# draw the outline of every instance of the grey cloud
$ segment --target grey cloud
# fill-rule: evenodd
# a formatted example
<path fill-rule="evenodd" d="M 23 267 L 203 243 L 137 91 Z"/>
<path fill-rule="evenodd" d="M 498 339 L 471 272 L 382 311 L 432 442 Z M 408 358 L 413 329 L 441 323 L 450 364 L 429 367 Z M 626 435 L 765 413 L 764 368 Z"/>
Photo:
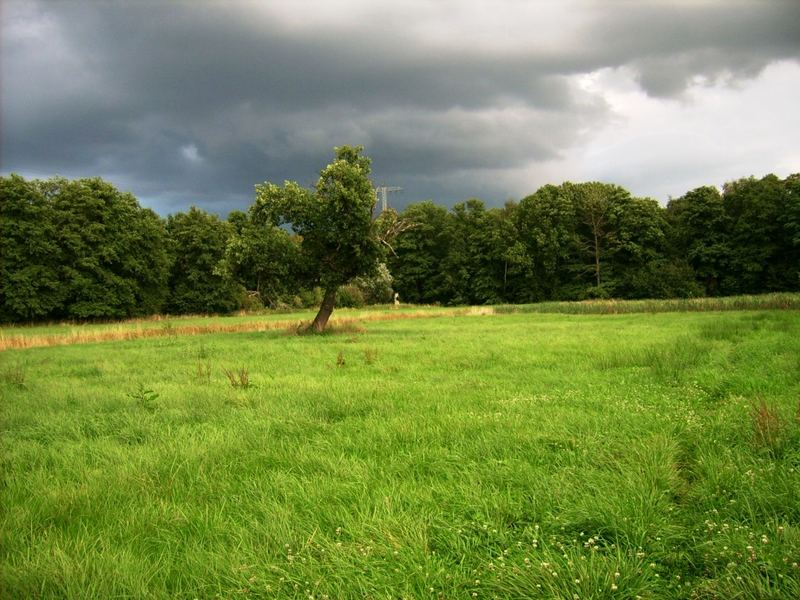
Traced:
<path fill-rule="evenodd" d="M 2 171 L 110 176 L 165 212 L 194 202 L 222 212 L 251 202 L 254 184 L 265 180 L 313 182 L 319 169 L 329 160 L 333 145 L 363 143 L 373 158 L 376 178 L 406 186 L 406 202 L 429 196 L 448 203 L 483 192 L 489 201 L 502 201 L 509 193 L 491 172 L 557 159 L 611 116 L 603 101 L 577 89 L 570 77 L 604 67 L 627 66 L 635 70 L 644 89 L 653 96 L 677 96 L 694 75 L 752 77 L 773 59 L 798 57 L 797 18 L 800 3 L 712 3 L 674 7 L 669 3 L 575 4 L 566 8 L 583 16 L 583 25 L 558 47 L 541 48 L 533 42 L 546 23 L 530 23 L 531 43 L 524 39 L 495 47 L 474 43 L 467 31 L 459 43 L 439 44 L 414 28 L 415 14 L 407 14 L 408 26 L 384 22 L 382 9 L 374 8 L 355 18 L 297 28 L 280 21 L 281 4 L 269 4 L 272 14 L 257 12 L 262 3 L 162 2 L 109 2 L 99 1 L 9 2 L 4 17 L 2 43 Z M 196 147 L 201 160 L 187 160 L 186 147 Z"/>
<path fill-rule="evenodd" d="M 653 96 L 674 96 L 684 91 L 694 75 L 713 79 L 726 75 L 736 78 L 753 78 L 766 66 L 778 59 L 800 59 L 800 3 L 793 0 L 777 0 L 769 2 L 698 2 L 694 3 L 652 2 L 616 4 L 615 9 L 603 12 L 586 33 L 594 38 L 604 61 L 615 66 L 628 65 L 639 71 L 639 80 L 644 89 Z"/>
<path fill-rule="evenodd" d="M 91 59 L 91 68 L 98 70 L 107 84 L 126 91 L 116 100 L 142 110 L 178 110 L 191 115 L 237 102 L 252 101 L 284 110 L 313 108 L 343 101 L 360 109 L 369 110 L 391 104 L 411 107 L 444 108 L 455 106 L 484 107 L 503 97 L 513 97 L 545 108 L 569 108 L 569 95 L 552 80 L 537 57 L 524 54 L 497 56 L 470 50 L 468 39 L 462 47 L 432 53 L 424 43 L 398 33 L 387 40 L 381 29 L 362 31 L 348 36 L 339 31 L 288 34 L 273 23 L 248 21 L 248 4 L 201 4 L 206 10 L 193 11 L 184 3 L 159 4 L 132 3 L 121 13 L 118 4 L 89 2 L 85 4 L 69 3 L 51 5 L 48 9 L 64 27 L 63 34 L 77 53 Z"/>

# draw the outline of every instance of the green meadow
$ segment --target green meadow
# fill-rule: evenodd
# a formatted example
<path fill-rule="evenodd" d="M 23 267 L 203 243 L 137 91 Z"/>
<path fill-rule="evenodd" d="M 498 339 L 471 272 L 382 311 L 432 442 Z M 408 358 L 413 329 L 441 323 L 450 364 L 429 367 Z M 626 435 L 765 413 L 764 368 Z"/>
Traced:
<path fill-rule="evenodd" d="M 301 598 L 305 599 L 496 598 L 799 598 L 800 587 L 800 310 L 728 310 L 676 312 L 579 311 L 572 315 L 501 306 L 491 314 L 433 309 L 428 318 L 404 318 L 386 309 L 387 320 L 347 320 L 325 335 L 297 335 L 292 328 L 157 337 L 0 351 L 1 436 L 0 598 Z M 4 335 L 53 335 L 73 324 L 16 329 Z"/>

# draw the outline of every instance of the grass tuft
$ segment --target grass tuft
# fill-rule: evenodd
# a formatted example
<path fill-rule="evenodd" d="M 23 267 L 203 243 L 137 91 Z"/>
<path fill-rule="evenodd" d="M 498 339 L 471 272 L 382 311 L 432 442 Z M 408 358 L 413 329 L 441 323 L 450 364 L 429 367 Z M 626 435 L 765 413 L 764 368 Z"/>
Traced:
<path fill-rule="evenodd" d="M 789 429 L 788 424 L 779 412 L 775 409 L 768 406 L 765 400 L 761 399 L 759 403 L 753 407 L 751 414 L 753 426 L 754 442 L 755 446 L 760 449 L 765 449 L 771 453 L 775 454 L 781 452 L 785 446 L 787 434 Z"/>
<path fill-rule="evenodd" d="M 372 365 L 376 362 L 378 355 L 378 350 L 373 347 L 369 347 L 364 349 L 364 362 L 368 365 Z"/>
<path fill-rule="evenodd" d="M 250 388 L 252 384 L 249 375 L 249 371 L 245 366 L 237 369 L 229 369 L 222 366 L 222 369 L 228 380 L 231 387 L 235 388 L 246 389 Z"/>
<path fill-rule="evenodd" d="M 5 369 L 2 373 L 2 379 L 7 383 L 21 388 L 26 386 L 26 372 L 21 363 L 17 363 Z"/>
<path fill-rule="evenodd" d="M 212 369 L 210 364 L 201 362 L 198 362 L 196 369 L 195 376 L 196 381 L 203 384 L 208 385 L 210 384 L 211 380 Z"/>

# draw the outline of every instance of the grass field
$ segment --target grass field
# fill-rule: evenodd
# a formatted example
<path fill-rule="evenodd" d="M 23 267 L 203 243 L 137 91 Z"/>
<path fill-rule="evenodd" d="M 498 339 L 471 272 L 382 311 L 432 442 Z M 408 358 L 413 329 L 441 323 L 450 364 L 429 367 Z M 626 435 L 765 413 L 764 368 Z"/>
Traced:
<path fill-rule="evenodd" d="M 437 309 L 436 318 L 345 319 L 330 336 L 297 336 L 280 328 L 189 336 L 173 330 L 157 337 L 0 351 L 1 436 L 0 598 L 745 598 L 799 598 L 800 587 L 800 313 L 796 310 L 606 314 L 546 314 L 507 308 L 490 315 Z M 4 336 L 61 335 L 66 329 L 17 328 Z"/>
<path fill-rule="evenodd" d="M 151 317 L 106 323 L 62 323 L 0 326 L 0 350 L 107 341 L 253 331 L 296 330 L 299 325 L 309 323 L 314 314 L 311 310 L 284 311 L 268 311 L 248 313 L 233 317 L 208 315 L 168 316 L 158 315 Z M 494 314 L 537 313 L 590 314 L 617 314 L 667 312 L 705 312 L 712 311 L 788 309 L 800 310 L 800 293 L 771 293 L 717 298 L 698 298 L 663 300 L 590 300 L 578 302 L 543 302 L 534 304 L 467 307 L 417 306 L 412 305 L 373 307 L 358 309 L 338 309 L 332 319 L 333 324 L 348 325 L 354 322 Z"/>

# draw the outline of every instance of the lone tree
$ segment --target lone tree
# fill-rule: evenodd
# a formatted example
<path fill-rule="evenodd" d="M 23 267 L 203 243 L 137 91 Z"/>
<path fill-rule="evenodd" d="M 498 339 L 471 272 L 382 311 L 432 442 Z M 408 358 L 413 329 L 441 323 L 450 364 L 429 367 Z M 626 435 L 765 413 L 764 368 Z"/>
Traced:
<path fill-rule="evenodd" d="M 288 224 L 301 240 L 300 249 L 305 279 L 311 284 L 322 287 L 324 295 L 319 311 L 311 325 L 313 331 L 322 332 L 335 308 L 337 289 L 358 276 L 370 276 L 375 272 L 387 244 L 380 232 L 382 219 L 375 221 L 372 217 L 376 199 L 375 191 L 369 178 L 370 159 L 361 155 L 362 147 L 343 146 L 335 149 L 335 160 L 322 170 L 314 191 L 306 189 L 295 182 L 286 181 L 282 187 L 269 183 L 256 186 L 256 200 L 251 210 L 254 221 L 268 222 L 274 225 Z"/>

